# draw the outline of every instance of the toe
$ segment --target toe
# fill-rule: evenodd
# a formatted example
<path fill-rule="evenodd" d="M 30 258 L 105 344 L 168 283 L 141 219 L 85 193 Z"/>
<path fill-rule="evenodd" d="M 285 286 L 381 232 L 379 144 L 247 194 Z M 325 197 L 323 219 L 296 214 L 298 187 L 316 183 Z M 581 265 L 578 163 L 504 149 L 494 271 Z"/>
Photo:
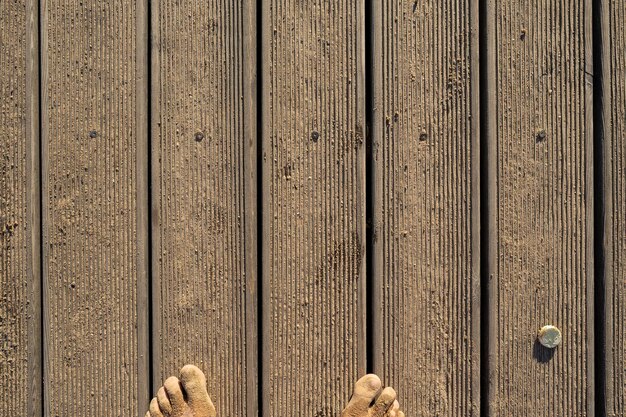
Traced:
<path fill-rule="evenodd" d="M 395 400 L 392 405 L 391 410 L 397 413 L 399 411 L 400 407 L 399 401 Z"/>
<path fill-rule="evenodd" d="M 205 375 L 203 373 L 200 369 L 193 365 L 185 365 L 180 372 L 180 381 L 190 407 L 194 409 L 206 411 L 207 415 L 211 416 L 215 416 L 215 408 L 207 392 Z"/>
<path fill-rule="evenodd" d="M 206 392 L 206 381 L 205 376 L 200 369 L 193 365 L 185 365 L 180 372 L 180 381 L 186 392 L 190 396 L 200 396 Z"/>
<path fill-rule="evenodd" d="M 395 400 L 390 408 L 387 413 L 386 416 L 391 417 L 398 417 L 399 410 L 400 406 L 398 401 L 396 400 Z"/>
<path fill-rule="evenodd" d="M 345 416 L 351 416 L 366 415 L 371 404 L 382 386 L 382 384 L 379 377 L 373 374 L 368 374 L 358 380 L 355 386 L 353 394 L 347 406 L 342 415 Z"/>
<path fill-rule="evenodd" d="M 383 417 L 391 407 L 396 399 L 396 393 L 394 389 L 390 387 L 386 387 L 381 393 L 376 400 L 372 408 L 371 417 Z"/>
<path fill-rule="evenodd" d="M 152 417 L 164 417 L 159 406 L 157 398 L 153 398 L 150 403 L 149 410 L 149 415 Z"/>
<path fill-rule="evenodd" d="M 172 413 L 175 417 L 176 416 L 182 413 L 185 407 L 185 403 L 182 392 L 180 384 L 178 378 L 174 377 L 169 377 L 165 382 L 163 387 L 171 405 Z"/>
<path fill-rule="evenodd" d="M 172 406 L 169 400 L 165 390 L 164 387 L 160 387 L 157 393 L 156 399 L 160 410 L 165 416 L 170 416 L 172 413 Z"/>
<path fill-rule="evenodd" d="M 405 414 L 401 411 L 399 411 L 397 415 L 397 417 L 405 417 Z"/>

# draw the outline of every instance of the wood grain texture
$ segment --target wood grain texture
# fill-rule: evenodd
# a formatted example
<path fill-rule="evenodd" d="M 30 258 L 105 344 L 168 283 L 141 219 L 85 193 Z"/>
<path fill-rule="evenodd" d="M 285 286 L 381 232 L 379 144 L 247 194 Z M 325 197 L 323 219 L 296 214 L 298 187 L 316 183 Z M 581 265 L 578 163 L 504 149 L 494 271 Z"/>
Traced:
<path fill-rule="evenodd" d="M 605 338 L 604 342 L 605 372 L 605 402 L 604 406 L 607 417 L 626 416 L 626 312 L 626 112 L 626 14 L 626 2 L 606 0 L 602 2 L 602 49 L 603 111 L 603 196 L 605 217 L 604 221 L 605 289 Z"/>
<path fill-rule="evenodd" d="M 263 3 L 262 15 L 263 49 L 263 127 L 262 160 L 263 182 L 263 412 L 263 416 L 338 415 L 350 395 L 354 381 L 365 372 L 365 237 L 364 54 L 364 1 L 306 2 L 295 0 L 271 0 Z"/>
<path fill-rule="evenodd" d="M 256 145 L 255 34 L 255 4 L 248 1 L 163 1 L 153 2 L 153 127 L 153 191 L 154 351 L 154 389 L 169 375 L 177 375 L 180 368 L 189 362 L 198 365 L 207 374 L 209 391 L 221 416 L 257 416 L 256 331 Z"/>
<path fill-rule="evenodd" d="M 487 5 L 487 110 L 489 225 L 489 377 L 488 412 L 490 416 L 550 415 L 555 416 L 594 416 L 593 256 L 592 75 L 591 42 L 591 1 L 526 0 L 518 1 L 488 0 Z M 536 342 L 538 329 L 547 324 L 554 324 L 563 331 L 563 342 L 556 350 L 548 350 Z"/>
<path fill-rule="evenodd" d="M 0 387 L 0 416 L 41 416 L 41 348 L 40 293 L 39 164 L 38 98 L 37 5 L 29 1 L 0 2 L 0 44 L 3 60 L 0 70 L 0 282 L 0 373 L 2 380 Z"/>
<path fill-rule="evenodd" d="M 42 140 L 44 261 L 45 415 L 74 415 L 131 416 L 143 413 L 148 402 L 146 317 L 146 253 L 147 185 L 139 182 L 146 177 L 146 79 L 145 56 L 137 57 L 146 47 L 145 2 L 66 1 L 49 0 L 42 3 Z"/>
<path fill-rule="evenodd" d="M 373 77 L 374 114 L 373 119 L 374 244 L 373 263 L 374 371 L 397 390 L 406 415 L 478 416 L 480 399 L 479 366 L 480 267 L 478 85 L 478 1 L 445 2 L 433 1 L 415 2 L 398 1 L 374 2 Z"/>

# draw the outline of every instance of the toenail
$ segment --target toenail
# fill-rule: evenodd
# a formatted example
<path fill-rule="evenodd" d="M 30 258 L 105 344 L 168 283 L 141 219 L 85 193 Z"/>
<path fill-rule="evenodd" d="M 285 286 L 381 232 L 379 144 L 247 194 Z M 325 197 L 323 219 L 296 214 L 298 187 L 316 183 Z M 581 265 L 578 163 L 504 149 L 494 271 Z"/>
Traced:
<path fill-rule="evenodd" d="M 381 384 L 379 383 L 375 380 L 371 380 L 369 383 L 370 388 L 373 390 L 377 390 L 379 389 Z"/>
<path fill-rule="evenodd" d="M 379 378 L 375 375 L 371 374 L 372 375 L 368 375 L 368 377 L 366 381 L 368 385 L 371 390 L 379 390 L 382 384 Z"/>

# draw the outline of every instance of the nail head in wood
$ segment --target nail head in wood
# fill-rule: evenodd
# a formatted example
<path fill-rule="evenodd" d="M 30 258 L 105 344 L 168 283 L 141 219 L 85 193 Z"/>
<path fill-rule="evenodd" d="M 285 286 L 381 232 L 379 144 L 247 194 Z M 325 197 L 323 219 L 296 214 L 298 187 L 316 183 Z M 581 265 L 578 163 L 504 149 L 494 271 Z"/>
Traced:
<path fill-rule="evenodd" d="M 551 348 L 555 348 L 561 343 L 562 339 L 562 335 L 560 330 L 556 326 L 550 325 L 544 325 L 539 331 L 538 337 L 539 341 L 544 347 Z"/>
<path fill-rule="evenodd" d="M 542 142 L 546 140 L 547 134 L 545 130 L 544 129 L 540 129 L 542 130 L 537 131 L 536 136 L 536 141 L 538 142 Z"/>

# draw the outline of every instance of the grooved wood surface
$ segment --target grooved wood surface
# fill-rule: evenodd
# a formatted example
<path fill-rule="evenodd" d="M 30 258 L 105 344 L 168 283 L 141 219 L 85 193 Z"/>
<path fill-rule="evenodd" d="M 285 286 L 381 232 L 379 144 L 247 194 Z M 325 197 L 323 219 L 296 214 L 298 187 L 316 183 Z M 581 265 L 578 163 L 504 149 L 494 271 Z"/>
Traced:
<path fill-rule="evenodd" d="M 256 351 L 256 311 L 247 307 L 256 296 L 256 229 L 255 215 L 256 197 L 253 191 L 256 184 L 255 119 L 249 115 L 255 113 L 246 65 L 252 65 L 248 60 L 255 50 L 248 47 L 246 36 L 251 36 L 249 18 L 254 6 L 245 1 L 236 1 L 228 4 L 217 1 L 203 2 L 187 0 L 153 2 L 153 188 L 153 206 L 154 338 L 154 392 L 169 375 L 178 375 L 179 368 L 188 363 L 194 363 L 204 371 L 208 379 L 208 389 L 221 416 L 256 416 L 256 357 L 246 355 L 249 349 Z"/>
<path fill-rule="evenodd" d="M 602 3 L 603 68 L 604 126 L 603 193 L 605 216 L 605 345 L 606 362 L 605 397 L 606 415 L 612 417 L 626 415 L 626 315 L 626 128 L 626 27 L 626 3 L 618 1 L 606 1 Z"/>
<path fill-rule="evenodd" d="M 549 415 L 554 416 L 590 416 L 594 415 L 593 294 L 593 226 L 592 117 L 591 2 L 586 0 L 569 1 L 543 0 L 493 1 L 487 3 L 488 126 L 489 258 L 489 416 Z M 538 330 L 548 323 L 561 328 L 563 343 L 553 351 L 543 347 L 537 341 Z"/>
<path fill-rule="evenodd" d="M 263 361 L 262 363 L 264 416 L 338 415 L 350 395 L 354 381 L 365 372 L 365 311 L 364 307 L 365 273 L 365 232 L 364 55 L 364 1 L 304 2 L 293 0 L 263 1 L 263 138 L 262 159 L 263 181 Z"/>
<path fill-rule="evenodd" d="M 388 384 L 397 389 L 405 415 L 479 416 L 479 311 L 480 307 L 479 274 L 478 77 L 477 2 L 409 2 L 399 1 L 375 2 L 373 55 L 374 99 L 373 133 L 374 235 L 373 288 L 374 332 L 374 371 Z"/>
<path fill-rule="evenodd" d="M 146 409 L 148 384 L 144 360 L 147 346 L 140 345 L 143 316 L 146 310 L 142 258 L 141 225 L 138 221 L 144 214 L 138 213 L 143 203 L 139 184 L 142 156 L 139 148 L 146 141 L 144 122 L 137 122 L 140 109 L 137 91 L 145 78 L 137 64 L 138 17 L 142 14 L 137 2 L 109 2 L 48 0 L 42 3 L 42 54 L 43 192 L 45 365 L 46 415 L 135 416 Z"/>
<path fill-rule="evenodd" d="M 0 68 L 0 373 L 2 380 L 0 387 L 0 416 L 35 416 L 41 413 L 40 352 L 39 269 L 39 171 L 36 162 L 39 151 L 38 144 L 37 90 L 36 37 L 36 18 L 31 1 L 0 2 L 0 48 L 2 52 L 2 64 Z"/>

